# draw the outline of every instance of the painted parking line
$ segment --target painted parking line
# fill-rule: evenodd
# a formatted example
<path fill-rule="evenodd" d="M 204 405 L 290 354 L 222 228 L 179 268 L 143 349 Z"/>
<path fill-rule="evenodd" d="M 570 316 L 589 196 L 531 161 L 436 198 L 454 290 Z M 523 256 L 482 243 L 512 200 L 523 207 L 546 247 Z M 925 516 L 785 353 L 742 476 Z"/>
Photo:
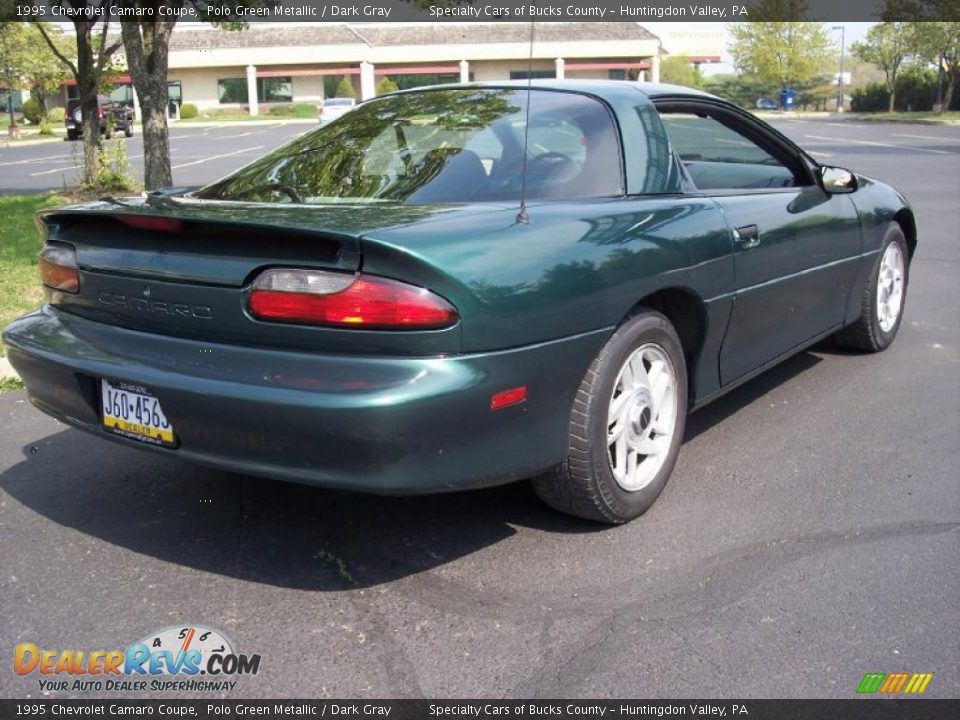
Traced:
<path fill-rule="evenodd" d="M 246 132 L 232 135 L 228 135 L 218 136 L 217 139 L 220 140 L 233 139 L 235 138 L 246 137 L 262 131 L 248 131 Z"/>
<path fill-rule="evenodd" d="M 71 170 L 82 171 L 82 160 L 80 165 L 72 164 L 64 167 L 60 167 L 29 174 L 29 177 L 34 177 L 63 172 Z M 142 154 L 134 155 L 128 156 L 128 160 L 134 160 L 142 158 Z"/>
<path fill-rule="evenodd" d="M 858 140 L 846 138 L 838 138 L 815 135 L 804 135 L 809 139 L 822 140 L 841 145 L 850 143 L 876 147 L 882 147 L 894 149 L 900 149 L 937 154 L 953 155 L 958 154 L 947 151 L 904 145 L 878 142 L 874 141 Z"/>
<path fill-rule="evenodd" d="M 172 166 L 172 169 L 179 169 L 185 167 L 196 165 L 224 158 L 252 152 L 263 148 L 263 145 L 260 145 L 238 150 L 230 153 L 226 153 L 210 156 L 193 161 Z"/>
<path fill-rule="evenodd" d="M 0 167 L 18 165 L 41 164 L 49 162 L 61 162 L 71 160 L 71 156 L 67 155 L 55 155 L 51 156 L 46 156 L 6 162 L 0 162 Z"/>

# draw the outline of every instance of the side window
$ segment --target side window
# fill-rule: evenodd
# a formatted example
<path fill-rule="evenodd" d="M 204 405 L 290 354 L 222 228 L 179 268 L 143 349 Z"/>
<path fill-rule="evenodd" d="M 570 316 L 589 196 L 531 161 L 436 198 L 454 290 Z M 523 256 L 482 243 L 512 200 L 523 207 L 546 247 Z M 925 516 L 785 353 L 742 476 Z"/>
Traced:
<path fill-rule="evenodd" d="M 667 112 L 660 115 L 672 145 L 696 187 L 702 190 L 785 188 L 802 185 L 791 170 L 749 138 L 709 116 Z"/>

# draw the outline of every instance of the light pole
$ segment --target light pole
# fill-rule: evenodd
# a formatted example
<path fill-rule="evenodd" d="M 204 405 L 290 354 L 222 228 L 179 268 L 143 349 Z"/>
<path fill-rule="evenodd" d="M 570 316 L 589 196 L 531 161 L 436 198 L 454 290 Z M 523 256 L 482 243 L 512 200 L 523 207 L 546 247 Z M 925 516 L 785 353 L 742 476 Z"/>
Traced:
<path fill-rule="evenodd" d="M 844 79 L 843 75 L 844 69 L 845 39 L 845 26 L 833 26 L 832 30 L 839 30 L 841 33 L 841 48 L 839 64 L 838 89 L 837 92 L 837 112 L 843 112 L 843 93 Z"/>

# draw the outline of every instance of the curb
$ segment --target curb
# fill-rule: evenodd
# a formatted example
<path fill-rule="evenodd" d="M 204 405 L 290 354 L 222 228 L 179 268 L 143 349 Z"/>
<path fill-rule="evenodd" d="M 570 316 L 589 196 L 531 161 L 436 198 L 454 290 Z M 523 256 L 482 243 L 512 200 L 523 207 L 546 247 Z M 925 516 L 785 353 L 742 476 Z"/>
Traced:
<path fill-rule="evenodd" d="M 859 116 L 852 119 L 858 122 L 881 123 L 906 124 L 921 125 L 930 125 L 950 127 L 960 125 L 960 121 L 954 120 L 922 119 L 900 119 L 878 118 L 867 116 Z"/>
<path fill-rule="evenodd" d="M 14 141 L 4 141 L 0 142 L 0 148 L 4 149 L 9 148 L 25 147 L 54 142 L 65 142 L 65 136 L 61 135 L 56 135 L 51 137 L 45 137 L 41 139 L 34 139 Z"/>

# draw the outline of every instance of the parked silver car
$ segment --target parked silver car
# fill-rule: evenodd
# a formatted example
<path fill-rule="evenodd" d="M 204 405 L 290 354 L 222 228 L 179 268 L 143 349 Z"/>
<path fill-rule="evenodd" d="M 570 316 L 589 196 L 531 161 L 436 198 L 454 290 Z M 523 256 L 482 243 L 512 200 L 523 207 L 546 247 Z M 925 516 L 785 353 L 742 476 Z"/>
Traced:
<path fill-rule="evenodd" d="M 356 106 L 356 102 L 353 98 L 345 97 L 326 98 L 319 110 L 319 120 L 321 124 L 325 124 L 340 117 L 351 110 Z"/>

